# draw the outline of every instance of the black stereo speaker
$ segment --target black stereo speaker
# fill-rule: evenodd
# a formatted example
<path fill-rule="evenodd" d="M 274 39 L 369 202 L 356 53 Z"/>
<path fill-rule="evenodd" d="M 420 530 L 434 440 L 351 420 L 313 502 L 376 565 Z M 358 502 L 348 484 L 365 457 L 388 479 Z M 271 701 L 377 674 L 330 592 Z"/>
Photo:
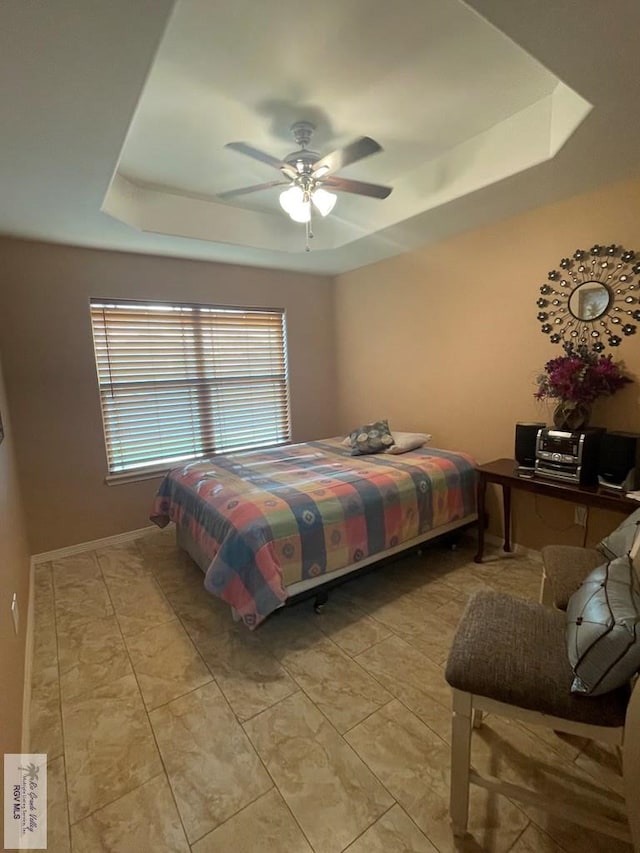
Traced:
<path fill-rule="evenodd" d="M 541 422 L 517 422 L 515 429 L 515 458 L 521 467 L 534 469 L 536 456 L 536 442 L 538 431 L 547 425 Z"/>
<path fill-rule="evenodd" d="M 602 437 L 600 445 L 598 471 L 599 484 L 628 491 L 637 489 L 640 485 L 640 434 L 624 432 L 606 432 Z"/>

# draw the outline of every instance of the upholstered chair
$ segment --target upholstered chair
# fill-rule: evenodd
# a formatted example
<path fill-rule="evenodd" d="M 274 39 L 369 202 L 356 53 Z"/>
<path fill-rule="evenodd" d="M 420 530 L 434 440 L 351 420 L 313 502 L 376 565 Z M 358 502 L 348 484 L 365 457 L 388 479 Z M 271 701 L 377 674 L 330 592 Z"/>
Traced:
<path fill-rule="evenodd" d="M 539 601 L 545 605 L 555 607 L 561 610 L 566 610 L 570 596 L 576 591 L 590 572 L 604 563 L 629 552 L 640 524 L 640 508 L 627 517 L 613 532 L 606 537 L 594 548 L 587 548 L 576 546 L 552 545 L 544 547 L 541 551 L 543 570 Z"/>
<path fill-rule="evenodd" d="M 574 674 L 568 659 L 565 632 L 566 614 L 557 609 L 496 592 L 485 592 L 472 598 L 461 620 L 451 648 L 446 668 L 446 679 L 453 689 L 450 812 L 454 835 L 463 836 L 467 830 L 470 784 L 532 804 L 586 827 L 633 843 L 636 853 L 640 853 L 640 689 L 627 682 L 617 689 L 595 696 L 576 695 L 571 690 Z M 624 785 L 629 827 L 622 814 L 621 821 L 598 813 L 591 808 L 579 808 L 558 798 L 546 798 L 541 794 L 494 777 L 477 773 L 470 765 L 472 731 L 481 723 L 484 712 L 616 745 L 622 748 Z"/>
<path fill-rule="evenodd" d="M 570 596 L 576 591 L 583 581 L 592 570 L 603 564 L 606 559 L 601 551 L 577 546 L 551 545 L 543 548 L 541 553 L 543 569 L 539 600 L 542 604 L 562 610 L 566 610 Z"/>

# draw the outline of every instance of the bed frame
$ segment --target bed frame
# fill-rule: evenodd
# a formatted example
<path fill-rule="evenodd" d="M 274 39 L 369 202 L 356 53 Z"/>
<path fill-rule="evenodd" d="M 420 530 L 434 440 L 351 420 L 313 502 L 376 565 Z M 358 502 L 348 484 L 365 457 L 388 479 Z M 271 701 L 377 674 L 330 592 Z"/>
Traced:
<path fill-rule="evenodd" d="M 314 608 L 318 613 L 327 602 L 330 589 L 361 573 L 387 561 L 405 552 L 411 551 L 430 541 L 458 533 L 477 523 L 478 515 L 474 513 L 455 521 L 449 522 L 391 548 L 372 555 L 356 563 L 317 577 L 304 579 L 285 587 L 288 593 L 288 599 L 280 606 L 288 606 L 310 597 L 315 597 Z M 176 538 L 178 546 L 188 554 L 205 574 L 211 562 L 191 536 L 187 528 L 176 524 Z"/>

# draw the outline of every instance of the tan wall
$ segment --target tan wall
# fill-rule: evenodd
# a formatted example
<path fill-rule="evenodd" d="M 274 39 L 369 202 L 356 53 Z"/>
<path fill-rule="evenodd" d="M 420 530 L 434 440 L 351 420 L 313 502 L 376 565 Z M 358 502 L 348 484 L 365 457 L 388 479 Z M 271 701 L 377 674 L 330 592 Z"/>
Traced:
<path fill-rule="evenodd" d="M 21 723 L 29 576 L 29 558 L 15 460 L 14 434 L 6 397 L 1 366 L 0 369 L 0 410 L 6 436 L 0 445 L 0 755 L 21 751 Z M 18 595 L 20 618 L 19 635 L 15 634 L 10 611 L 11 598 L 14 592 Z"/>
<path fill-rule="evenodd" d="M 0 240 L 0 342 L 15 429 L 19 468 L 32 554 L 148 526 L 148 509 L 159 480 L 111 487 L 104 485 L 106 463 L 88 307 L 90 297 L 167 299 L 217 304 L 285 307 L 287 321 L 293 439 L 299 441 L 335 434 L 335 369 L 333 323 L 333 283 L 330 278 L 218 264 L 75 248 L 12 240 Z"/>
<path fill-rule="evenodd" d="M 518 420 L 549 420 L 551 406 L 534 401 L 535 378 L 547 360 L 563 353 L 541 333 L 535 303 L 548 271 L 579 247 L 589 248 L 595 243 L 617 243 L 640 252 L 640 181 L 619 184 L 449 239 L 429 248 L 400 256 L 340 276 L 336 283 L 337 331 L 341 430 L 345 431 L 371 418 L 388 417 L 392 428 L 430 431 L 439 447 L 468 450 L 481 462 L 514 455 L 514 422 Z M 516 494 L 514 507 L 516 540 L 533 548 L 550 541 L 581 542 L 582 530 L 574 526 L 572 505 Z M 594 406 L 593 424 L 640 432 L 640 385 L 635 384 Z M 630 372 L 640 379 L 640 331 L 634 338 L 626 338 L 613 358 L 623 358 Z M 591 514 L 589 534 L 591 540 L 621 516 Z M 492 529 L 498 531 L 494 501 Z"/>

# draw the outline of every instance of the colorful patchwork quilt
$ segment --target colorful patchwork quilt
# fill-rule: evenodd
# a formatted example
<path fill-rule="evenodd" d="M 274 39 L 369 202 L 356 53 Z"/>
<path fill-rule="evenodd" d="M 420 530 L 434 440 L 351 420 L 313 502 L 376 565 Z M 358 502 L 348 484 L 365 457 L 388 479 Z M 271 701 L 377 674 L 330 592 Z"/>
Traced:
<path fill-rule="evenodd" d="M 205 588 L 231 605 L 249 628 L 254 628 L 287 599 L 287 587 L 295 582 L 324 575 L 357 563 L 475 512 L 476 474 L 474 461 L 469 455 L 426 447 L 397 456 L 381 454 L 352 457 L 338 438 L 260 451 L 213 456 L 171 471 L 162 482 L 149 517 L 161 528 L 171 521 L 185 528 L 202 553 L 212 560 L 205 575 Z"/>

